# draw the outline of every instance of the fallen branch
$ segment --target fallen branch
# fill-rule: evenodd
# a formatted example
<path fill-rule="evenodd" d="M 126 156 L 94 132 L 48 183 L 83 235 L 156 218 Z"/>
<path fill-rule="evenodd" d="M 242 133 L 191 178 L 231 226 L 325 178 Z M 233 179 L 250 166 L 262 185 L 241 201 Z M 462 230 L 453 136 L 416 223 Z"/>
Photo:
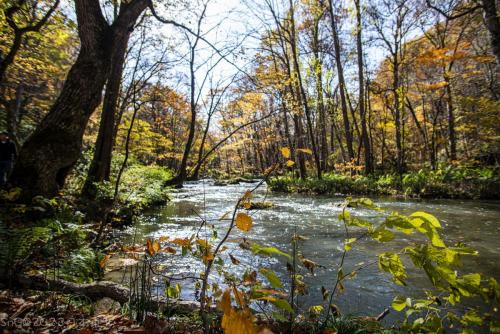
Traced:
<path fill-rule="evenodd" d="M 67 281 L 60 279 L 48 278 L 41 275 L 23 275 L 18 277 L 14 284 L 16 288 L 44 291 L 51 291 L 69 294 L 84 296 L 94 301 L 104 298 L 109 298 L 123 304 L 129 301 L 130 290 L 126 287 L 120 284 L 108 281 L 99 281 L 94 283 L 80 284 Z M 151 299 L 151 309 L 157 309 L 165 306 L 177 313 L 189 313 L 200 309 L 200 303 L 196 301 L 176 300 L 169 299 L 161 297 Z M 210 305 L 210 310 L 216 313 L 216 305 Z"/>
<path fill-rule="evenodd" d="M 16 287 L 26 289 L 46 291 L 52 291 L 70 294 L 82 295 L 92 300 L 96 300 L 104 298 L 110 298 L 122 304 L 127 302 L 129 299 L 129 289 L 119 284 L 107 281 L 99 281 L 94 283 L 84 284 L 79 284 L 59 279 L 49 278 L 39 275 L 22 275 L 24 276 L 19 276 L 15 282 Z"/>
<path fill-rule="evenodd" d="M 380 321 L 384 319 L 390 312 L 389 308 L 386 308 L 383 312 L 376 317 L 376 321 Z"/>

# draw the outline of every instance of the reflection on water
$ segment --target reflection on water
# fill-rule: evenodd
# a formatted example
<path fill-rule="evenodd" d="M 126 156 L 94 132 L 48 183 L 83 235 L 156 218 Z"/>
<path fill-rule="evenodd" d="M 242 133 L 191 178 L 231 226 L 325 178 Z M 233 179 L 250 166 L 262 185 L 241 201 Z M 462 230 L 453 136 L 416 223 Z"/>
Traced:
<path fill-rule="evenodd" d="M 317 269 L 314 276 L 307 275 L 305 280 L 309 287 L 307 296 L 301 297 L 299 305 L 305 308 L 321 301 L 321 286 L 332 287 L 339 258 L 343 250 L 344 229 L 337 217 L 341 209 L 338 204 L 342 202 L 341 198 L 269 193 L 264 185 L 255 192 L 255 201 L 264 200 L 274 202 L 274 208 L 251 211 L 254 222 L 252 230 L 247 233 L 235 230 L 232 236 L 234 242 L 229 242 L 226 254 L 231 254 L 240 260 L 242 264 L 228 266 L 233 273 L 240 275 L 246 270 L 253 270 L 260 267 L 268 267 L 275 271 L 286 282 L 286 261 L 282 258 L 271 258 L 253 256 L 239 247 L 236 238 L 245 237 L 263 244 L 277 247 L 285 251 L 290 251 L 290 240 L 294 231 L 310 239 L 301 242 L 299 249 L 305 257 L 313 260 L 326 268 Z M 468 272 L 472 271 L 500 278 L 500 244 L 497 239 L 500 234 L 500 202 L 445 200 L 404 200 L 389 198 L 377 198 L 376 203 L 385 209 L 408 214 L 416 210 L 432 213 L 440 219 L 444 228 L 442 233 L 447 243 L 463 242 L 480 251 L 480 256 L 463 262 Z M 217 221 L 219 217 L 233 208 L 239 196 L 254 185 L 245 184 L 224 186 L 214 186 L 210 179 L 198 182 L 187 183 L 184 188 L 173 194 L 173 200 L 167 206 L 152 210 L 143 216 L 138 224 L 122 232 L 119 238 L 126 243 L 144 243 L 146 238 L 157 238 L 161 236 L 188 237 L 197 231 L 202 217 L 214 224 L 221 235 L 229 223 Z M 341 309 L 353 314 L 377 315 L 390 305 L 393 298 L 397 293 L 421 297 L 423 288 L 427 288 L 425 274 L 412 269 L 408 262 L 409 268 L 409 287 L 400 287 L 393 284 L 388 275 L 379 272 L 375 264 L 361 271 L 354 280 L 346 281 L 346 292 L 338 297 L 336 303 Z M 368 263 L 376 259 L 377 254 L 384 251 L 398 250 L 411 241 L 411 236 L 399 235 L 397 240 L 387 244 L 382 244 L 369 240 L 357 243 L 346 259 L 343 272 L 349 272 L 361 263 Z M 191 257 L 165 255 L 165 271 L 199 276 L 204 265 Z M 183 281 L 182 299 L 193 299 L 194 293 L 192 281 Z M 375 213 L 364 209 L 350 209 L 353 214 L 372 220 L 379 219 Z M 220 279 L 215 273 L 211 280 Z"/>

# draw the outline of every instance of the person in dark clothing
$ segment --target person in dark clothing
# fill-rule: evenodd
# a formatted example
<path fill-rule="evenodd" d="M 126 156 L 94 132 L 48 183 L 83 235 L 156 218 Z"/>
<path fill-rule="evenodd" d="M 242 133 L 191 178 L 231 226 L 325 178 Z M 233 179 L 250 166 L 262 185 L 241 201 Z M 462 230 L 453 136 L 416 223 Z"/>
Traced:
<path fill-rule="evenodd" d="M 10 140 L 8 135 L 5 131 L 0 134 L 0 187 L 4 187 L 7 182 L 7 179 L 12 168 L 15 160 L 17 157 L 17 152 L 15 144 Z"/>

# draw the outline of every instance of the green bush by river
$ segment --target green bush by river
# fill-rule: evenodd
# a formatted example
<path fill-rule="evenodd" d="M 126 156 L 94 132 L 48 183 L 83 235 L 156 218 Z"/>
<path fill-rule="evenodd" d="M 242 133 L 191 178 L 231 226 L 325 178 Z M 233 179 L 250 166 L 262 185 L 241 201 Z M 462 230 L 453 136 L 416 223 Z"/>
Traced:
<path fill-rule="evenodd" d="M 324 174 L 321 180 L 314 178 L 301 179 L 289 174 L 271 178 L 268 182 L 270 189 L 277 192 L 325 194 L 330 195 L 397 195 L 426 198 L 449 198 L 472 199 L 500 199 L 500 170 L 495 167 L 486 167 L 476 168 L 464 166 L 458 166 L 446 165 L 436 170 L 422 169 L 416 172 L 410 172 L 400 176 L 396 174 L 370 175 L 371 176 L 338 174 L 333 172 Z"/>

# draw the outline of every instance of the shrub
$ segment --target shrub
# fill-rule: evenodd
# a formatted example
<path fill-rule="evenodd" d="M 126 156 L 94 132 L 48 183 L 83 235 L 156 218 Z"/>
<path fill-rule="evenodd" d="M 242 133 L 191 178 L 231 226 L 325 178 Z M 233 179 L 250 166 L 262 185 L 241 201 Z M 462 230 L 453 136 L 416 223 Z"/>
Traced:
<path fill-rule="evenodd" d="M 478 198 L 489 199 L 500 198 L 500 177 L 499 168 L 491 167 L 478 167 L 446 165 L 442 165 L 436 170 L 425 168 L 418 171 L 404 174 L 401 178 L 397 174 L 375 175 L 366 176 L 358 175 L 351 176 L 332 172 L 324 174 L 322 180 L 311 178 L 303 180 L 287 176 L 272 177 L 267 183 L 272 191 L 289 192 L 304 192 L 334 195 L 338 194 L 369 195 L 390 195 L 401 194 L 408 196 L 443 198 Z"/>

